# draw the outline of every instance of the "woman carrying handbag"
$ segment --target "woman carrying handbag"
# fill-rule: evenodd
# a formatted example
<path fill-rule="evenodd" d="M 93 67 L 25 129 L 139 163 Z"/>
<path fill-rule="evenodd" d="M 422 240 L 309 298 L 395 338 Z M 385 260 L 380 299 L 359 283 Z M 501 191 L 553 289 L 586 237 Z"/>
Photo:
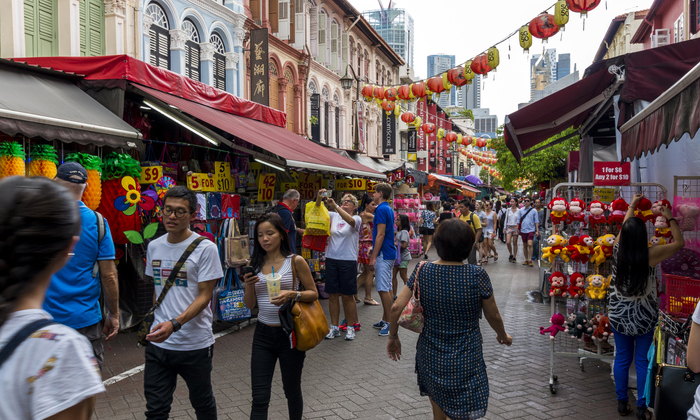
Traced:
<path fill-rule="evenodd" d="M 434 244 L 440 259 L 418 266 L 401 292 L 391 309 L 389 336 L 387 352 L 391 359 L 397 361 L 401 359 L 401 343 L 398 336 L 399 317 L 413 296 L 412 307 L 423 313 L 423 328 L 417 343 L 415 366 L 421 395 L 430 397 L 434 419 L 444 420 L 448 417 L 453 420 L 474 419 L 485 416 L 489 394 L 488 381 L 482 351 L 482 337 L 479 327 L 479 320 L 482 310 L 489 324 L 497 334 L 498 343 L 510 346 L 513 340 L 506 332 L 496 304 L 488 274 L 480 267 L 463 263 L 472 247 L 475 239 L 474 231 L 465 223 L 457 219 L 449 219 L 441 222 L 434 235 Z M 420 331 L 416 326 L 411 325 L 411 330 Z M 412 292 L 416 285 L 416 297 Z"/>
<path fill-rule="evenodd" d="M 286 302 L 292 300 L 296 302 L 314 302 L 319 298 L 309 267 L 303 259 L 291 252 L 288 235 L 281 217 L 275 213 L 266 213 L 258 219 L 254 228 L 254 247 L 249 268 L 244 268 L 245 293 L 244 302 L 248 310 L 258 306 L 259 312 L 252 345 L 251 368 L 252 406 L 250 420 L 267 420 L 273 378 L 276 364 L 279 358 L 284 390 L 287 400 L 290 420 L 301 420 L 303 412 L 303 400 L 301 386 L 301 377 L 305 356 L 305 352 L 291 346 L 289 338 L 280 324 L 279 309 Z M 273 274 L 281 276 L 279 294 L 273 297 L 268 294 L 267 276 Z M 293 270 L 295 271 L 305 291 L 295 291 Z"/>

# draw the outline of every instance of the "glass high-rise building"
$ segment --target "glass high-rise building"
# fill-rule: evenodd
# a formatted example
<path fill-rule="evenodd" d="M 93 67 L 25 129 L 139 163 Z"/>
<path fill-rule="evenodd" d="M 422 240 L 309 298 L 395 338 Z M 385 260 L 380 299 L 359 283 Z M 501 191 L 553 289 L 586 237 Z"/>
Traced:
<path fill-rule="evenodd" d="M 541 98 L 541 92 L 547 86 L 563 78 L 571 73 L 571 61 L 569 53 L 561 54 L 557 55 L 556 49 L 547 49 L 544 55 L 540 54 L 534 54 L 531 58 L 531 101 Z"/>
<path fill-rule="evenodd" d="M 395 51 L 399 54 L 410 68 L 414 68 L 414 22 L 412 17 L 403 9 L 398 9 L 391 8 L 386 9 L 366 11 L 361 14 L 388 44 Z"/>
<path fill-rule="evenodd" d="M 428 66 L 427 71 L 428 77 L 438 76 L 454 67 L 455 67 L 455 55 L 429 55 L 427 58 L 427 64 Z M 441 94 L 440 98 L 437 102 L 440 107 L 444 109 L 449 106 L 459 105 L 456 100 L 457 96 L 457 89 L 453 88 L 450 91 L 449 95 Z"/>

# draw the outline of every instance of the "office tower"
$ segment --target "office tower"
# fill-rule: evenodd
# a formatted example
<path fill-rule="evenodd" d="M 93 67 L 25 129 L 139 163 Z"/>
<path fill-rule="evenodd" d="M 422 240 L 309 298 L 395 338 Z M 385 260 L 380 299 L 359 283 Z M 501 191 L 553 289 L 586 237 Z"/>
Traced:
<path fill-rule="evenodd" d="M 565 77 L 570 74 L 570 54 L 561 54 L 557 56 L 556 49 L 547 49 L 544 55 L 538 54 L 534 54 L 531 59 L 531 77 L 530 81 L 531 87 L 531 102 L 542 97 L 541 91 L 547 86 Z"/>
<path fill-rule="evenodd" d="M 475 136 L 479 137 L 484 134 L 491 138 L 495 138 L 498 125 L 498 116 L 490 114 L 490 108 L 477 108 L 472 110 L 474 117 L 474 126 Z"/>
<path fill-rule="evenodd" d="M 481 107 L 481 85 L 482 75 L 476 75 L 471 84 L 462 86 L 458 91 L 457 103 L 466 109 L 475 109 Z"/>
<path fill-rule="evenodd" d="M 413 19 L 405 10 L 392 8 L 385 9 L 366 11 L 361 14 L 388 44 L 395 51 L 403 58 L 409 68 L 413 68 L 414 64 L 413 56 L 414 52 L 414 23 Z"/>
<path fill-rule="evenodd" d="M 440 54 L 438 55 L 431 55 L 427 57 L 428 66 L 427 71 L 428 77 L 438 76 L 454 67 L 455 67 L 455 55 L 444 55 Z M 444 109 L 449 106 L 459 105 L 456 101 L 457 94 L 456 93 L 457 89 L 452 88 L 449 94 L 442 94 L 437 102 L 440 107 Z"/>

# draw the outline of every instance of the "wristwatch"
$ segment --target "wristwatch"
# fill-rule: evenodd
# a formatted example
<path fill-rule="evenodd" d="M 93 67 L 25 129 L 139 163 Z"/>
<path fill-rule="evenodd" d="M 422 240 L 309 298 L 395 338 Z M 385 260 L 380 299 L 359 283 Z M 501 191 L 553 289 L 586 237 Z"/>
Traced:
<path fill-rule="evenodd" d="M 182 326 L 175 318 L 174 318 L 169 321 L 172 323 L 173 327 L 173 332 L 176 332 L 180 330 Z"/>
<path fill-rule="evenodd" d="M 295 302 L 299 302 L 301 299 L 301 293 L 299 292 L 297 292 L 296 297 L 294 299 Z"/>

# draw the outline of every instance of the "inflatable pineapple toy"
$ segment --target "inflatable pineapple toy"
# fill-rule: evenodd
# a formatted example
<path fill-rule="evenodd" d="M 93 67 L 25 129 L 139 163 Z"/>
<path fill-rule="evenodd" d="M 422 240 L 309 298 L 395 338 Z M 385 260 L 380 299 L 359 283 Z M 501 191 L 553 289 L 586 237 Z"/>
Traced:
<path fill-rule="evenodd" d="M 25 157 L 25 153 L 21 144 L 17 142 L 12 141 L 0 143 L 0 179 L 5 177 L 18 175 L 22 176 L 26 176 Z"/>
<path fill-rule="evenodd" d="M 50 145 L 33 145 L 30 154 L 31 162 L 30 160 L 29 175 L 32 176 L 43 176 L 52 179 L 56 176 L 58 159 L 57 158 L 57 153 L 54 147 Z"/>
<path fill-rule="evenodd" d="M 87 186 L 82 198 L 83 203 L 89 208 L 96 211 L 101 201 L 102 193 L 101 168 L 102 162 L 99 157 L 85 153 L 73 153 L 68 155 L 65 159 L 66 162 L 75 162 L 79 163 L 86 168 L 88 176 Z"/>

